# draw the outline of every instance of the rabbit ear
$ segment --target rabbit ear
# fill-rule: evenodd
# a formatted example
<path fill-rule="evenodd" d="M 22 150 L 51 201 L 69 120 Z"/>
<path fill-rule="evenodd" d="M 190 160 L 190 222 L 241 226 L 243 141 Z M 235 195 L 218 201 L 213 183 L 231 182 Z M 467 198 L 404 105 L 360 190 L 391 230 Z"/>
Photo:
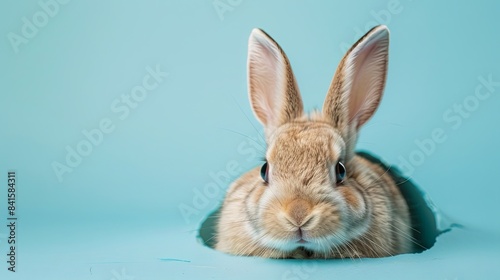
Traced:
<path fill-rule="evenodd" d="M 254 112 L 256 116 L 265 128 L 266 135 L 268 135 L 279 126 L 300 116 L 303 114 L 303 106 L 298 87 L 296 82 L 289 62 L 285 54 L 277 43 L 268 35 L 263 31 L 259 29 L 253 29 L 249 39 L 248 54 L 248 81 L 250 101 Z"/>
<path fill-rule="evenodd" d="M 373 114 L 377 108 L 382 96 L 385 84 L 388 60 L 389 32 L 386 26 L 381 25 L 373 28 L 356 43 L 351 48 L 343 58 L 337 69 L 329 89 L 327 95 L 323 108 L 323 112 L 325 116 L 333 121 L 335 126 L 341 130 L 344 135 L 350 138 L 346 140 L 355 142 L 355 134 L 357 131 Z"/>

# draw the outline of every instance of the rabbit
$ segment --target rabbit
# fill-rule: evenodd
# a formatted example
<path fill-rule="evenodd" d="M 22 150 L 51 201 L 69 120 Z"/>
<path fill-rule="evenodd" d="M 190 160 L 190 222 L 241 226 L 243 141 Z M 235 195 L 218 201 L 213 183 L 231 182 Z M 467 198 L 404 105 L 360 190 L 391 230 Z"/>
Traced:
<path fill-rule="evenodd" d="M 279 45 L 262 29 L 253 29 L 249 38 L 247 67 L 249 99 L 255 116 L 263 126 L 267 147 L 264 164 L 243 175 L 231 184 L 225 196 L 216 226 L 215 249 L 234 255 L 274 258 L 359 258 L 383 257 L 412 252 L 413 244 L 408 206 L 394 181 L 385 169 L 354 152 L 359 129 L 370 119 L 380 103 L 385 84 L 388 61 L 389 29 L 382 25 L 373 28 L 353 45 L 340 62 L 327 93 L 321 112 L 304 113 L 302 99 L 288 59 Z"/>

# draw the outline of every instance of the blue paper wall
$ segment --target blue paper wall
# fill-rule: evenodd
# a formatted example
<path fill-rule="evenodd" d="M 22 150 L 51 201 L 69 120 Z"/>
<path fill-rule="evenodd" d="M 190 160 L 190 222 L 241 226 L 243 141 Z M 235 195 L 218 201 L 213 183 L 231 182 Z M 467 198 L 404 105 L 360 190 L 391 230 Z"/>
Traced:
<path fill-rule="evenodd" d="M 497 11 L 500 5 L 493 1 L 438 2 L 425 0 L 337 1 L 247 1 L 243 0 L 189 1 L 105 1 L 32 0 L 0 3 L 0 83 L 3 87 L 0 97 L 0 225 L 1 279 L 140 279 L 232 279 L 238 277 L 277 279 L 378 278 L 484 279 L 500 277 L 500 234 L 497 173 L 500 163 L 499 144 L 500 61 Z M 440 236 L 433 248 L 421 254 L 373 260 L 342 260 L 305 262 L 231 257 L 204 247 L 196 238 L 201 223 L 218 205 L 230 180 L 259 163 L 264 153 L 258 133 L 262 130 L 250 111 L 246 90 L 246 43 L 252 27 L 261 27 L 277 40 L 289 56 L 307 109 L 320 108 L 334 70 L 346 49 L 375 24 L 387 24 L 391 31 L 390 63 L 387 85 L 380 109 L 363 130 L 357 148 L 367 150 L 398 166 L 419 185 L 450 220 L 465 226 Z M 7 172 L 16 171 L 16 273 L 8 271 L 9 236 Z M 436 133 L 445 135 L 433 140 Z"/>

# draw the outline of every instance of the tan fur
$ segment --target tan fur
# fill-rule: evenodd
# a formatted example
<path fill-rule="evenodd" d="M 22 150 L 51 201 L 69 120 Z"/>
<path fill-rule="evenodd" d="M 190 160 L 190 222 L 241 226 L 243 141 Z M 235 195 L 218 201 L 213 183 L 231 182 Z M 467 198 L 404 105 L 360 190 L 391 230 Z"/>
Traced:
<path fill-rule="evenodd" d="M 250 99 L 257 118 L 264 124 L 268 148 L 266 154 L 269 170 L 269 183 L 264 182 L 260 175 L 260 166 L 238 178 L 229 188 L 221 210 L 221 214 L 218 222 L 215 249 L 232 254 L 278 258 L 348 258 L 388 256 L 411 251 L 410 220 L 406 203 L 394 182 L 384 169 L 353 153 L 359 127 L 369 119 L 378 106 L 382 94 L 387 62 L 388 33 L 385 27 L 377 27 L 368 33 L 347 53 L 337 71 L 327 96 L 322 112 L 314 112 L 309 115 L 303 114 L 302 102 L 288 59 L 276 42 L 261 30 L 254 30 L 251 37 L 249 55 L 249 69 L 254 69 L 249 78 Z M 347 177 L 342 183 L 336 183 L 335 168 L 338 161 L 343 161 L 347 171 Z M 367 59 L 371 63 L 369 72 L 358 70 Z M 270 81 L 285 83 L 284 87 L 270 85 Z M 351 75 L 347 66 L 359 71 L 358 75 Z M 353 85 L 359 83 L 373 83 L 375 90 L 366 85 Z M 263 50 L 268 52 L 264 62 L 260 55 Z M 357 92 L 361 88 L 371 90 L 366 94 Z M 269 71 L 269 66 L 286 71 Z M 358 62 L 352 52 L 364 58 Z M 263 78 L 268 79 L 264 84 L 258 81 Z M 263 62 L 267 67 L 260 67 Z"/>

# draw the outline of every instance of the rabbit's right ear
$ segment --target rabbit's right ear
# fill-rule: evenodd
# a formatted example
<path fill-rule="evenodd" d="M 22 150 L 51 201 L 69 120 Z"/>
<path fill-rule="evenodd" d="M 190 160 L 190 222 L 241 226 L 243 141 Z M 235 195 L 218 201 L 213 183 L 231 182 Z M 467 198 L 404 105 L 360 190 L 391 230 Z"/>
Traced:
<path fill-rule="evenodd" d="M 268 35 L 263 31 L 259 29 L 253 29 L 249 39 L 248 50 L 248 59 L 247 63 L 248 71 L 248 79 L 249 95 L 252 108 L 257 118 L 264 126 L 267 137 L 279 126 L 300 116 L 303 114 L 303 106 L 298 87 L 289 62 L 286 56 L 278 44 Z"/>

